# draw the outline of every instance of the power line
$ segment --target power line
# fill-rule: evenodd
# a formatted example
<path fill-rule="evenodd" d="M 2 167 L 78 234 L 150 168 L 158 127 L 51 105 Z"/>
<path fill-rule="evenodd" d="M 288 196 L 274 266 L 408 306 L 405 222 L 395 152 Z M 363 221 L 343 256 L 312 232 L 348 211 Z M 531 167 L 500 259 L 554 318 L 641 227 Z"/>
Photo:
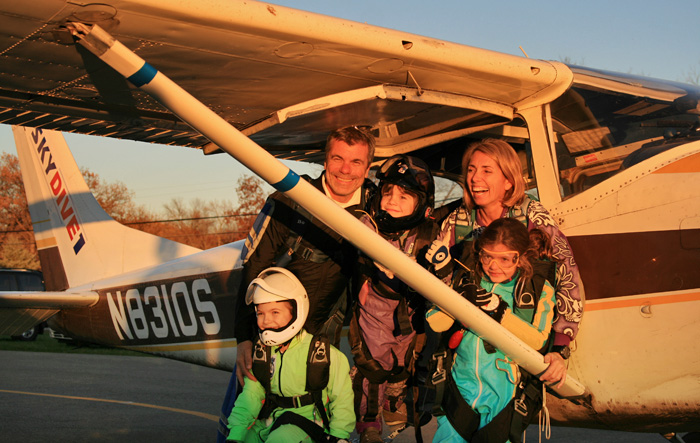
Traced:
<path fill-rule="evenodd" d="M 221 218 L 244 217 L 253 216 L 257 216 L 257 213 L 252 213 L 248 214 L 235 214 L 215 216 L 198 217 L 175 219 L 160 220 L 146 221 L 128 222 L 124 222 L 121 224 L 129 225 L 133 225 L 155 223 L 163 223 L 185 221 L 192 221 L 212 219 Z"/>
<path fill-rule="evenodd" d="M 233 214 L 213 216 L 197 217 L 174 219 L 155 220 L 149 221 L 121 222 L 120 223 L 124 225 L 139 225 L 144 224 L 167 223 L 177 222 L 184 221 L 192 221 L 222 218 L 247 217 L 253 216 L 257 216 L 257 213 L 249 213 L 247 214 Z M 23 233 L 32 232 L 32 230 L 23 229 L 25 230 L 0 230 L 0 234 L 19 233 Z"/>

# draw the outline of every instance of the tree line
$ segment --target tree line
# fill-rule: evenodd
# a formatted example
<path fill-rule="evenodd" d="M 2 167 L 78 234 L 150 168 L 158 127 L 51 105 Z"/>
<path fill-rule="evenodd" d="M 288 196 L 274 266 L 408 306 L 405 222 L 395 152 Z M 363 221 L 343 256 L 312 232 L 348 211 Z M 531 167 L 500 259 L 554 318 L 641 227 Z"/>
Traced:
<path fill-rule="evenodd" d="M 117 221 L 133 228 L 201 249 L 207 249 L 245 238 L 267 196 L 260 179 L 246 175 L 239 177 L 236 188 L 237 204 L 227 201 L 206 201 L 196 199 L 185 202 L 181 199 L 174 199 L 164 205 L 164 214 L 156 214 L 133 202 L 134 194 L 121 182 L 107 183 L 97 174 L 82 167 L 81 172 L 89 187 L 104 210 Z M 0 268 L 23 268 L 41 270 L 36 248 L 30 216 L 17 156 L 4 152 L 0 158 Z"/>

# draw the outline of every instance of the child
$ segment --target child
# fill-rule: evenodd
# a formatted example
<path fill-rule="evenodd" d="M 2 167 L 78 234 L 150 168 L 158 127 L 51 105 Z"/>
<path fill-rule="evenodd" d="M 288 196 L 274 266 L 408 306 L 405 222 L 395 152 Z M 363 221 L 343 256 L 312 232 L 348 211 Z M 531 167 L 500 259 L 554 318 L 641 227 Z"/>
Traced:
<path fill-rule="evenodd" d="M 258 381 L 247 379 L 242 392 L 236 400 L 228 421 L 230 429 L 227 441 L 260 442 L 343 441 L 348 438 L 354 427 L 353 396 L 347 358 L 325 339 L 314 337 L 303 329 L 309 310 L 309 302 L 305 289 L 291 272 L 283 268 L 272 267 L 263 271 L 250 283 L 246 295 L 246 303 L 255 305 L 260 340 L 256 344 L 253 359 L 253 371 Z"/>
<path fill-rule="evenodd" d="M 474 255 L 466 254 L 461 257 L 467 268 L 475 269 L 475 281 L 469 272 L 455 271 L 455 289 L 534 349 L 543 351 L 548 343 L 554 317 L 556 298 L 551 282 L 555 273 L 552 265 L 544 272 L 534 269 L 543 265 L 538 260 L 543 251 L 534 249 L 538 243 L 543 245 L 549 243 L 549 238 L 540 230 L 533 230 L 532 239 L 525 226 L 515 219 L 503 218 L 491 222 L 474 245 Z M 444 335 L 454 353 L 450 374 L 445 382 L 443 398 L 439 400 L 446 415 L 438 417 L 438 427 L 433 442 L 494 442 L 519 441 L 521 432 L 528 423 L 524 419 L 511 434 L 511 424 L 522 415 L 514 412 L 514 398 L 522 400 L 519 380 L 530 380 L 509 357 L 461 325 L 456 325 Z M 535 394 L 541 394 L 541 387 L 532 384 Z M 433 312 L 428 312 L 428 322 L 432 325 L 430 318 Z M 472 282 L 480 282 L 480 289 Z M 527 411 L 531 415 L 536 406 Z"/>
<path fill-rule="evenodd" d="M 382 416 L 387 424 L 399 427 L 404 426 L 407 420 L 406 406 L 404 402 L 414 357 L 420 350 L 421 342 L 418 338 L 424 330 L 425 300 L 382 266 L 364 257 L 358 271 L 360 282 L 357 308 L 350 327 L 350 338 L 355 364 L 352 372 L 358 422 L 357 429 L 361 436 L 361 443 L 381 442 Z M 437 225 L 429 219 L 434 203 L 434 182 L 428 166 L 418 158 L 397 154 L 386 161 L 378 171 L 379 189 L 372 206 L 373 217 L 365 216 L 360 220 L 376 229 L 382 237 L 411 257 L 420 257 L 437 235 Z"/>

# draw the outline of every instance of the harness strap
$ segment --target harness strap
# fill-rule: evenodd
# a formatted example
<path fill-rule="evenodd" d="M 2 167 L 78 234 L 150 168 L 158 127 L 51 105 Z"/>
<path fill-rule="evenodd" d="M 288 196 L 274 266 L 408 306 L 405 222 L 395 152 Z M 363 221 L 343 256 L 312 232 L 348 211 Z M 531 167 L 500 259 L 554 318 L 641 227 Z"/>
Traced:
<path fill-rule="evenodd" d="M 359 413 L 361 405 L 362 393 L 363 381 L 365 378 L 359 370 L 354 372 L 355 374 L 352 380 L 352 387 L 354 395 L 354 409 L 356 416 L 359 416 Z"/>
<path fill-rule="evenodd" d="M 324 428 L 329 429 L 329 418 L 323 400 L 323 391 L 329 383 L 330 361 L 330 344 L 328 338 L 323 335 L 316 335 L 312 338 L 307 357 L 307 364 L 305 394 L 289 397 L 277 395 L 271 392 L 270 386 L 271 372 L 271 348 L 262 344 L 259 339 L 256 343 L 253 358 L 253 373 L 263 386 L 266 394 L 264 403 L 258 415 L 259 420 L 269 418 L 276 408 L 291 409 L 314 404 L 324 424 Z"/>
<path fill-rule="evenodd" d="M 443 409 L 445 414 L 453 428 L 467 441 L 472 441 L 472 436 L 478 429 L 480 422 L 480 414 L 472 409 L 460 393 L 458 388 L 451 375 L 449 375 L 444 383 L 444 395 L 442 403 Z"/>
<path fill-rule="evenodd" d="M 414 436 L 416 443 L 423 443 L 421 428 L 424 425 L 421 421 L 421 411 L 417 409 L 419 393 L 419 388 L 417 385 L 413 385 L 412 390 L 412 399 L 413 406 L 412 410 L 413 414 Z"/>
<path fill-rule="evenodd" d="M 488 423 L 484 427 L 479 429 L 480 421 L 480 414 L 473 410 L 461 394 L 451 375 L 444 381 L 445 389 L 442 405 L 445 414 L 453 428 L 466 440 L 473 443 L 505 442 L 520 443 L 523 432 L 527 427 L 536 413 L 540 411 L 542 405 L 543 393 L 533 377 L 526 374 L 517 388 L 515 397 Z"/>
<path fill-rule="evenodd" d="M 286 396 L 281 396 L 271 393 L 266 395 L 265 404 L 266 406 L 268 402 L 274 403 L 274 408 L 281 408 L 285 409 L 300 408 L 308 405 L 315 404 L 314 399 L 311 393 L 288 397 Z M 266 416 L 261 418 L 267 418 Z"/>
<path fill-rule="evenodd" d="M 325 429 L 329 429 L 329 419 L 323 400 L 323 390 L 327 386 L 329 381 L 330 361 L 330 345 L 328 337 L 322 335 L 314 337 L 310 346 L 307 358 L 307 364 L 306 389 L 311 397 L 322 419 L 323 423 Z"/>
<path fill-rule="evenodd" d="M 375 421 L 379 413 L 379 403 L 378 398 L 379 384 L 370 382 L 368 387 L 367 406 L 367 410 L 365 415 L 362 421 L 371 422 Z"/>
<path fill-rule="evenodd" d="M 535 414 L 542 409 L 545 392 L 543 392 L 543 385 L 534 377 L 525 371 L 521 371 L 522 375 L 518 391 L 513 401 L 513 408 L 514 412 L 510 424 L 510 441 L 513 443 L 520 443 L 523 432 L 532 421 Z"/>
<path fill-rule="evenodd" d="M 283 425 L 290 424 L 296 426 L 302 430 L 316 443 L 327 442 L 338 440 L 325 433 L 323 428 L 316 423 L 302 416 L 291 411 L 286 411 L 276 419 L 270 430 L 272 432 Z"/>
<path fill-rule="evenodd" d="M 398 323 L 399 330 L 400 334 L 404 336 L 413 333 L 413 328 L 409 316 L 408 309 L 408 305 L 404 296 L 403 298 L 402 296 L 396 309 L 396 316 Z"/>
<path fill-rule="evenodd" d="M 372 383 L 383 383 L 393 374 L 393 370 L 388 371 L 383 369 L 379 363 L 371 357 L 371 354 L 366 344 L 362 338 L 358 322 L 357 313 L 354 314 L 350 322 L 350 337 L 352 352 L 355 364 L 360 372 Z M 398 369 L 397 366 L 394 370 Z"/>
<path fill-rule="evenodd" d="M 262 385 L 266 392 L 268 392 L 270 388 L 270 383 L 271 375 L 270 371 L 271 359 L 271 348 L 262 344 L 261 340 L 256 340 L 255 346 L 253 354 L 252 371 L 256 378 Z"/>

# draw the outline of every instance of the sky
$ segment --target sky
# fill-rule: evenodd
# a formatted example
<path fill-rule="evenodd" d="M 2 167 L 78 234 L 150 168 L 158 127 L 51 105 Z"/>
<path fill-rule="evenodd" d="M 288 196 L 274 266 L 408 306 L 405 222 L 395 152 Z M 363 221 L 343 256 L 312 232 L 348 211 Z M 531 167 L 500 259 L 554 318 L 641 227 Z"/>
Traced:
<path fill-rule="evenodd" d="M 644 0 L 532 1 L 504 1 L 440 0 L 436 2 L 421 0 L 359 0 L 342 2 L 335 0 L 275 0 L 268 3 L 295 8 L 515 55 L 523 56 L 521 49 L 531 58 L 564 61 L 595 68 L 676 81 L 682 81 L 700 70 L 700 29 L 697 23 L 700 13 L 700 0 L 672 0 L 665 2 Z M 65 135 L 79 166 L 88 168 L 108 182 L 121 181 L 134 193 L 134 202 L 156 212 L 161 211 L 164 204 L 175 198 L 235 201 L 235 185 L 240 176 L 254 174 L 227 155 L 205 156 L 194 149 L 166 147 L 152 144 L 72 134 Z M 0 152 L 16 153 L 10 127 L 0 124 Z M 317 176 L 322 168 L 289 162 L 289 166 L 297 173 Z"/>

